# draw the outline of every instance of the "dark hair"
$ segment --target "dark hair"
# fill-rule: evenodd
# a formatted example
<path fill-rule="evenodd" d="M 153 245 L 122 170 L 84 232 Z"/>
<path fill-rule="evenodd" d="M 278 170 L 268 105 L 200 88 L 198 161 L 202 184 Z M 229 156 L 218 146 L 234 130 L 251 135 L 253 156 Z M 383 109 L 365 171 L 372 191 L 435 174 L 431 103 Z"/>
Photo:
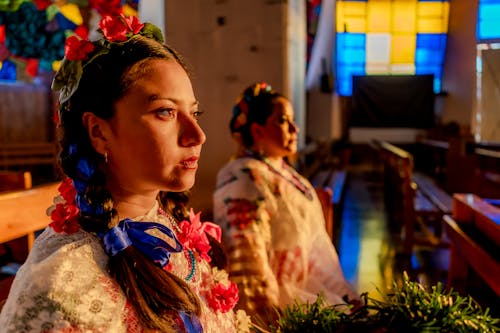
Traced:
<path fill-rule="evenodd" d="M 91 112 L 103 119 L 108 119 L 114 116 L 114 103 L 126 94 L 133 81 L 143 73 L 148 62 L 153 59 L 163 59 L 177 62 L 187 69 L 180 57 L 173 49 L 144 36 L 135 36 L 124 43 L 110 43 L 109 52 L 98 56 L 85 65 L 78 87 L 70 99 L 61 105 L 60 120 L 61 167 L 66 175 L 72 178 L 78 193 L 80 210 L 79 223 L 82 229 L 99 234 L 105 232 L 118 223 L 118 217 L 111 194 L 107 191 L 105 175 L 98 167 L 103 162 L 103 157 L 94 150 L 82 121 L 83 112 Z M 110 257 L 108 267 L 110 273 L 118 282 L 126 296 L 135 309 L 141 323 L 144 327 L 165 332 L 175 331 L 175 321 L 179 311 L 199 315 L 201 310 L 200 302 L 185 281 L 171 273 L 162 269 L 146 257 L 133 246 L 129 246 L 124 250 Z M 161 204 L 179 220 L 187 218 L 185 206 L 188 197 L 183 193 L 163 193 L 158 196 Z M 82 160 L 92 172 L 82 172 Z"/>
<path fill-rule="evenodd" d="M 233 109 L 230 124 L 231 134 L 236 132 L 240 133 L 244 146 L 251 147 L 254 142 L 250 129 L 252 123 L 256 123 L 264 125 L 266 121 L 273 112 L 273 104 L 275 100 L 280 97 L 284 98 L 284 96 L 272 89 L 270 85 L 264 82 L 259 82 L 248 86 L 239 97 Z M 242 121 L 242 116 L 244 117 L 244 121 Z"/>

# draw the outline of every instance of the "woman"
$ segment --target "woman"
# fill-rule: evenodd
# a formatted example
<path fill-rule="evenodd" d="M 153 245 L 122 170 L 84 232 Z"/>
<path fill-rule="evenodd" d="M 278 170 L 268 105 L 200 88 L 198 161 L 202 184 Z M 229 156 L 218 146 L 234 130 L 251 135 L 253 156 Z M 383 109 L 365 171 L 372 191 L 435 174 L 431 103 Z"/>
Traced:
<path fill-rule="evenodd" d="M 238 306 L 269 321 L 270 308 L 282 308 L 295 302 L 313 302 L 321 292 L 330 304 L 335 305 L 358 301 L 358 296 L 345 280 L 336 251 L 325 230 L 325 222 L 320 203 L 311 184 L 286 163 L 286 158 L 296 153 L 298 128 L 294 120 L 294 112 L 289 101 L 265 83 L 257 83 L 246 88 L 235 105 L 229 129 L 239 146 L 238 155 L 219 171 L 214 196 L 214 220 L 222 227 L 224 244 L 228 255 L 230 278 L 239 284 L 240 296 Z"/>
<path fill-rule="evenodd" d="M 60 186 L 60 194 L 48 212 L 52 219 L 50 226 L 38 237 L 28 259 L 17 274 L 7 301 L 0 315 L 1 332 L 223 332 L 248 331 L 248 319 L 244 313 L 235 314 L 232 309 L 237 300 L 237 288 L 211 254 L 220 252 L 220 229 L 212 223 L 200 223 L 199 214 L 187 212 L 184 192 L 193 186 L 201 149 L 206 137 L 197 121 L 201 113 L 187 72 L 180 58 L 171 48 L 164 46 L 160 30 L 151 24 L 142 24 L 136 17 L 104 17 L 98 26 L 104 37 L 94 43 L 71 36 L 66 42 L 65 57 L 53 83 L 53 88 L 60 91 L 59 127 L 61 131 L 61 167 L 67 177 Z"/>

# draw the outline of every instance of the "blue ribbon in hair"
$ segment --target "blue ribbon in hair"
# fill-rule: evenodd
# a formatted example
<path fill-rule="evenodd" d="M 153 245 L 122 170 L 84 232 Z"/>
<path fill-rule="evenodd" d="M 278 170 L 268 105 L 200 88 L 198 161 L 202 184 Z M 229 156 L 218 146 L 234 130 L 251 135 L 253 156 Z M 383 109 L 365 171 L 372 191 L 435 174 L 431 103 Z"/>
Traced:
<path fill-rule="evenodd" d="M 197 316 L 193 314 L 189 314 L 183 311 L 179 311 L 180 318 L 182 319 L 186 333 L 203 333 L 203 329 L 198 317 Z"/>
<path fill-rule="evenodd" d="M 173 231 L 167 227 L 161 224 L 153 222 L 136 222 L 128 218 L 123 220 L 117 225 L 101 236 L 107 254 L 113 256 L 119 253 L 128 247 L 132 245 L 151 260 L 161 267 L 163 267 L 168 264 L 171 253 L 182 252 L 182 245 L 176 237 Z M 175 248 L 171 245 L 163 239 L 171 239 L 175 244 Z M 159 237 L 152 235 L 150 231 L 154 231 Z"/>

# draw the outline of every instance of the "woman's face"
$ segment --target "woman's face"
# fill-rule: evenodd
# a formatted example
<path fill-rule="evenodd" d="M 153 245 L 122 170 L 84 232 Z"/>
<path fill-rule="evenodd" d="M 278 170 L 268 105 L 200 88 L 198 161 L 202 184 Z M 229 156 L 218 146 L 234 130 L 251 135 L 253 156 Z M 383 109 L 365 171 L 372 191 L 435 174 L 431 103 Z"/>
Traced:
<path fill-rule="evenodd" d="M 299 129 L 294 120 L 294 111 L 289 101 L 286 98 L 280 97 L 274 100 L 272 113 L 261 128 L 259 138 L 254 138 L 258 149 L 263 151 L 264 156 L 272 158 L 281 158 L 296 153 L 297 149 L 297 136 Z"/>
<path fill-rule="evenodd" d="M 108 167 L 107 177 L 109 186 L 132 192 L 141 192 L 161 190 L 166 191 L 185 191 L 193 186 L 202 144 L 207 140 L 198 123 L 199 112 L 198 106 L 189 77 L 181 65 L 174 61 L 160 60 L 146 61 L 125 96 L 115 103 L 115 115 L 109 121 L 111 136 L 107 139 Z"/>

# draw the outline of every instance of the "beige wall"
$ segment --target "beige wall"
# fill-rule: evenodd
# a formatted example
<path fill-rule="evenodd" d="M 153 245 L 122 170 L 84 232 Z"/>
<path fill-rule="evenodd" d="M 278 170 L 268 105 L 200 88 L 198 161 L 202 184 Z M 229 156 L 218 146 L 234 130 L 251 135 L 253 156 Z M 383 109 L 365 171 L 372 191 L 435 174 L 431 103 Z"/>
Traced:
<path fill-rule="evenodd" d="M 443 84 L 443 89 L 449 93 L 444 97 L 438 97 L 437 106 L 443 109 L 438 112 L 442 112 L 442 122 L 456 121 L 463 127 L 470 127 L 474 104 L 476 87 L 475 81 L 476 57 L 476 25 L 478 4 L 478 0 L 451 0 L 448 38 L 444 69 Z"/>
<path fill-rule="evenodd" d="M 183 54 L 192 69 L 194 89 L 205 113 L 200 122 L 207 135 L 207 141 L 203 150 L 195 187 L 192 192 L 192 204 L 196 210 L 210 211 L 212 204 L 212 196 L 217 172 L 230 157 L 236 148 L 230 136 L 228 126 L 233 104 L 240 92 L 248 85 L 257 81 L 267 81 L 276 89 L 291 97 L 296 111 L 302 118 L 305 99 L 305 91 L 303 87 L 305 62 L 305 2 L 301 0 L 286 1 L 276 0 L 170 0 L 165 2 L 166 41 Z"/>

